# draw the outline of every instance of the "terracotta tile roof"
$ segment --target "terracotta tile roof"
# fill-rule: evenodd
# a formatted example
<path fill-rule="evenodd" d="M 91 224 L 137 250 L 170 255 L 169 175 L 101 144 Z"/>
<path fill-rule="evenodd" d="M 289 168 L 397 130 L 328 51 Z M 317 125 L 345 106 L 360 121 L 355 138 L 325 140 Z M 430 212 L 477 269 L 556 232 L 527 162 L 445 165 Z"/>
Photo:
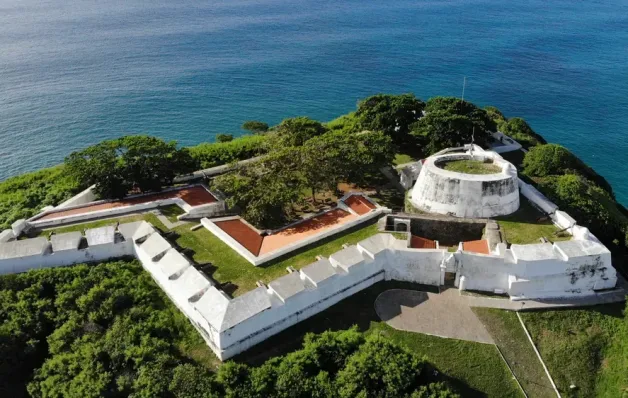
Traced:
<path fill-rule="evenodd" d="M 259 255 L 264 237 L 240 219 L 232 219 L 234 220 L 218 221 L 214 222 L 216 225 L 243 246 L 250 252 L 256 256 Z"/>
<path fill-rule="evenodd" d="M 411 248 L 426 249 L 435 249 L 436 247 L 436 242 L 432 240 L 413 235 L 411 237 Z"/>
<path fill-rule="evenodd" d="M 345 204 L 358 214 L 361 215 L 365 214 L 376 208 L 370 201 L 359 195 L 354 195 L 344 200 Z"/>
<path fill-rule="evenodd" d="M 474 240 L 476 241 L 471 241 L 463 242 L 463 250 L 465 251 L 483 254 L 490 254 L 489 249 L 488 242 L 485 240 Z"/>
<path fill-rule="evenodd" d="M 148 195 L 104 203 L 50 213 L 36 220 L 46 220 L 93 212 L 96 211 L 129 206 L 153 201 L 179 197 L 191 206 L 196 206 L 216 202 L 217 200 L 211 193 L 201 186 L 193 186 L 191 187 Z"/>
<path fill-rule="evenodd" d="M 257 256 L 268 253 L 295 242 L 301 241 L 309 236 L 317 234 L 338 225 L 357 218 L 357 216 L 340 209 L 335 209 L 304 221 L 271 235 L 263 236 L 240 219 L 236 219 L 223 221 L 215 221 L 214 223 L 254 255 Z"/>

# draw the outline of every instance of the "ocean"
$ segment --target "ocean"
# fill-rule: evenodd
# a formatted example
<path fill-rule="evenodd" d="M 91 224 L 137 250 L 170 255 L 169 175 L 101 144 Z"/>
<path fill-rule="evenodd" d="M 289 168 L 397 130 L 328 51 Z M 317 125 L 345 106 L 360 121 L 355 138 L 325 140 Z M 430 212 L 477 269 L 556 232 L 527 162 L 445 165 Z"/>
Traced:
<path fill-rule="evenodd" d="M 507 115 L 524 117 L 544 138 L 568 147 L 610 181 L 620 202 L 628 202 L 628 93 L 628 1 L 512 1 L 494 0 L 410 1 L 320 0 L 122 1 L 0 0 L 0 179 L 60 163 L 71 152 L 109 138 L 132 133 L 146 133 L 188 145 L 212 140 L 217 133 L 243 134 L 239 127 L 244 120 L 257 119 L 273 125 L 288 117 L 306 115 L 325 122 L 354 109 L 358 99 L 380 92 L 395 93 L 413 92 L 423 100 L 436 95 L 461 96 L 463 77 L 467 77 L 465 98 L 479 105 L 494 105 Z"/>

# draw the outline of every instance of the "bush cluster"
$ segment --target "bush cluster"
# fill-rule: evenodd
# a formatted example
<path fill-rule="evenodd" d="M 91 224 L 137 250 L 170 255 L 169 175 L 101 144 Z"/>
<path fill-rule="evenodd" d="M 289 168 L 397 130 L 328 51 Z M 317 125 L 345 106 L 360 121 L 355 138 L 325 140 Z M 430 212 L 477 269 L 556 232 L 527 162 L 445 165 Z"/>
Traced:
<path fill-rule="evenodd" d="M 201 168 L 208 168 L 254 157 L 266 153 L 268 149 L 266 145 L 267 135 L 250 135 L 237 138 L 227 142 L 207 143 L 203 143 L 189 148 L 190 153 L 194 159 L 198 162 Z"/>
<path fill-rule="evenodd" d="M 354 397 L 358 396 L 397 397 L 456 397 L 447 387 L 433 378 L 429 363 L 406 349 L 377 336 L 365 337 L 355 329 L 306 336 L 302 349 L 280 357 L 275 357 L 258 367 L 231 362 L 222 365 L 216 373 L 189 358 L 180 348 L 204 345 L 201 338 L 136 261 L 118 261 L 108 263 L 39 270 L 21 274 L 0 277 L 0 391 L 7 397 L 104 397 L 170 397 L 187 398 L 210 397 Z"/>
<path fill-rule="evenodd" d="M 0 230 L 10 228 L 11 224 L 19 219 L 32 217 L 40 212 L 41 208 L 50 205 L 54 206 L 68 199 L 81 189 L 77 181 L 67 174 L 66 170 L 62 165 L 10 178 L 0 183 Z"/>

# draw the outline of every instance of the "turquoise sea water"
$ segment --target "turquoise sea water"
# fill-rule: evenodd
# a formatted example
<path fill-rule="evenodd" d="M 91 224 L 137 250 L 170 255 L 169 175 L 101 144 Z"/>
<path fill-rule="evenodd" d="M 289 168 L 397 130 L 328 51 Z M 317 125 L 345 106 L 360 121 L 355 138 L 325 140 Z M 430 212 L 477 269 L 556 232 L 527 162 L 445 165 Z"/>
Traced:
<path fill-rule="evenodd" d="M 495 105 L 508 116 L 523 116 L 543 137 L 567 146 L 611 181 L 621 202 L 628 203 L 628 93 L 628 1 L 505 1 L 501 0 L 385 1 L 226 0 L 222 1 L 122 1 L 0 0 L 0 179 L 60 162 L 72 151 L 121 134 L 145 132 L 188 145 L 210 140 L 219 132 L 241 133 L 238 126 L 247 119 L 258 119 L 273 124 L 287 117 L 305 115 L 325 121 L 354 109 L 357 99 L 379 92 L 413 92 L 423 99 L 436 95 L 460 95 L 463 77 L 469 78 L 465 97 L 480 105 Z"/>

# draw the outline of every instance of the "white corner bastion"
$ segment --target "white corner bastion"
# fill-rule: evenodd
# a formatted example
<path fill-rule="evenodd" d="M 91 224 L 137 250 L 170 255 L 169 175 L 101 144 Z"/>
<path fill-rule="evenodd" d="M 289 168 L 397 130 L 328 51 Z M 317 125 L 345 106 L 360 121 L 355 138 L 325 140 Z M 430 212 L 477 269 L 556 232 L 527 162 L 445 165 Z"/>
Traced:
<path fill-rule="evenodd" d="M 412 190 L 410 201 L 414 206 L 420 210 L 428 212 L 468 218 L 486 218 L 510 214 L 518 210 L 520 204 L 517 169 L 495 152 L 486 151 L 475 145 L 469 145 L 462 148 L 454 148 L 442 151 L 426 159 L 422 167 L 417 181 Z M 445 163 L 457 160 L 475 160 L 490 162 L 502 169 L 499 173 L 489 174 L 470 174 L 446 170 L 442 167 Z"/>

